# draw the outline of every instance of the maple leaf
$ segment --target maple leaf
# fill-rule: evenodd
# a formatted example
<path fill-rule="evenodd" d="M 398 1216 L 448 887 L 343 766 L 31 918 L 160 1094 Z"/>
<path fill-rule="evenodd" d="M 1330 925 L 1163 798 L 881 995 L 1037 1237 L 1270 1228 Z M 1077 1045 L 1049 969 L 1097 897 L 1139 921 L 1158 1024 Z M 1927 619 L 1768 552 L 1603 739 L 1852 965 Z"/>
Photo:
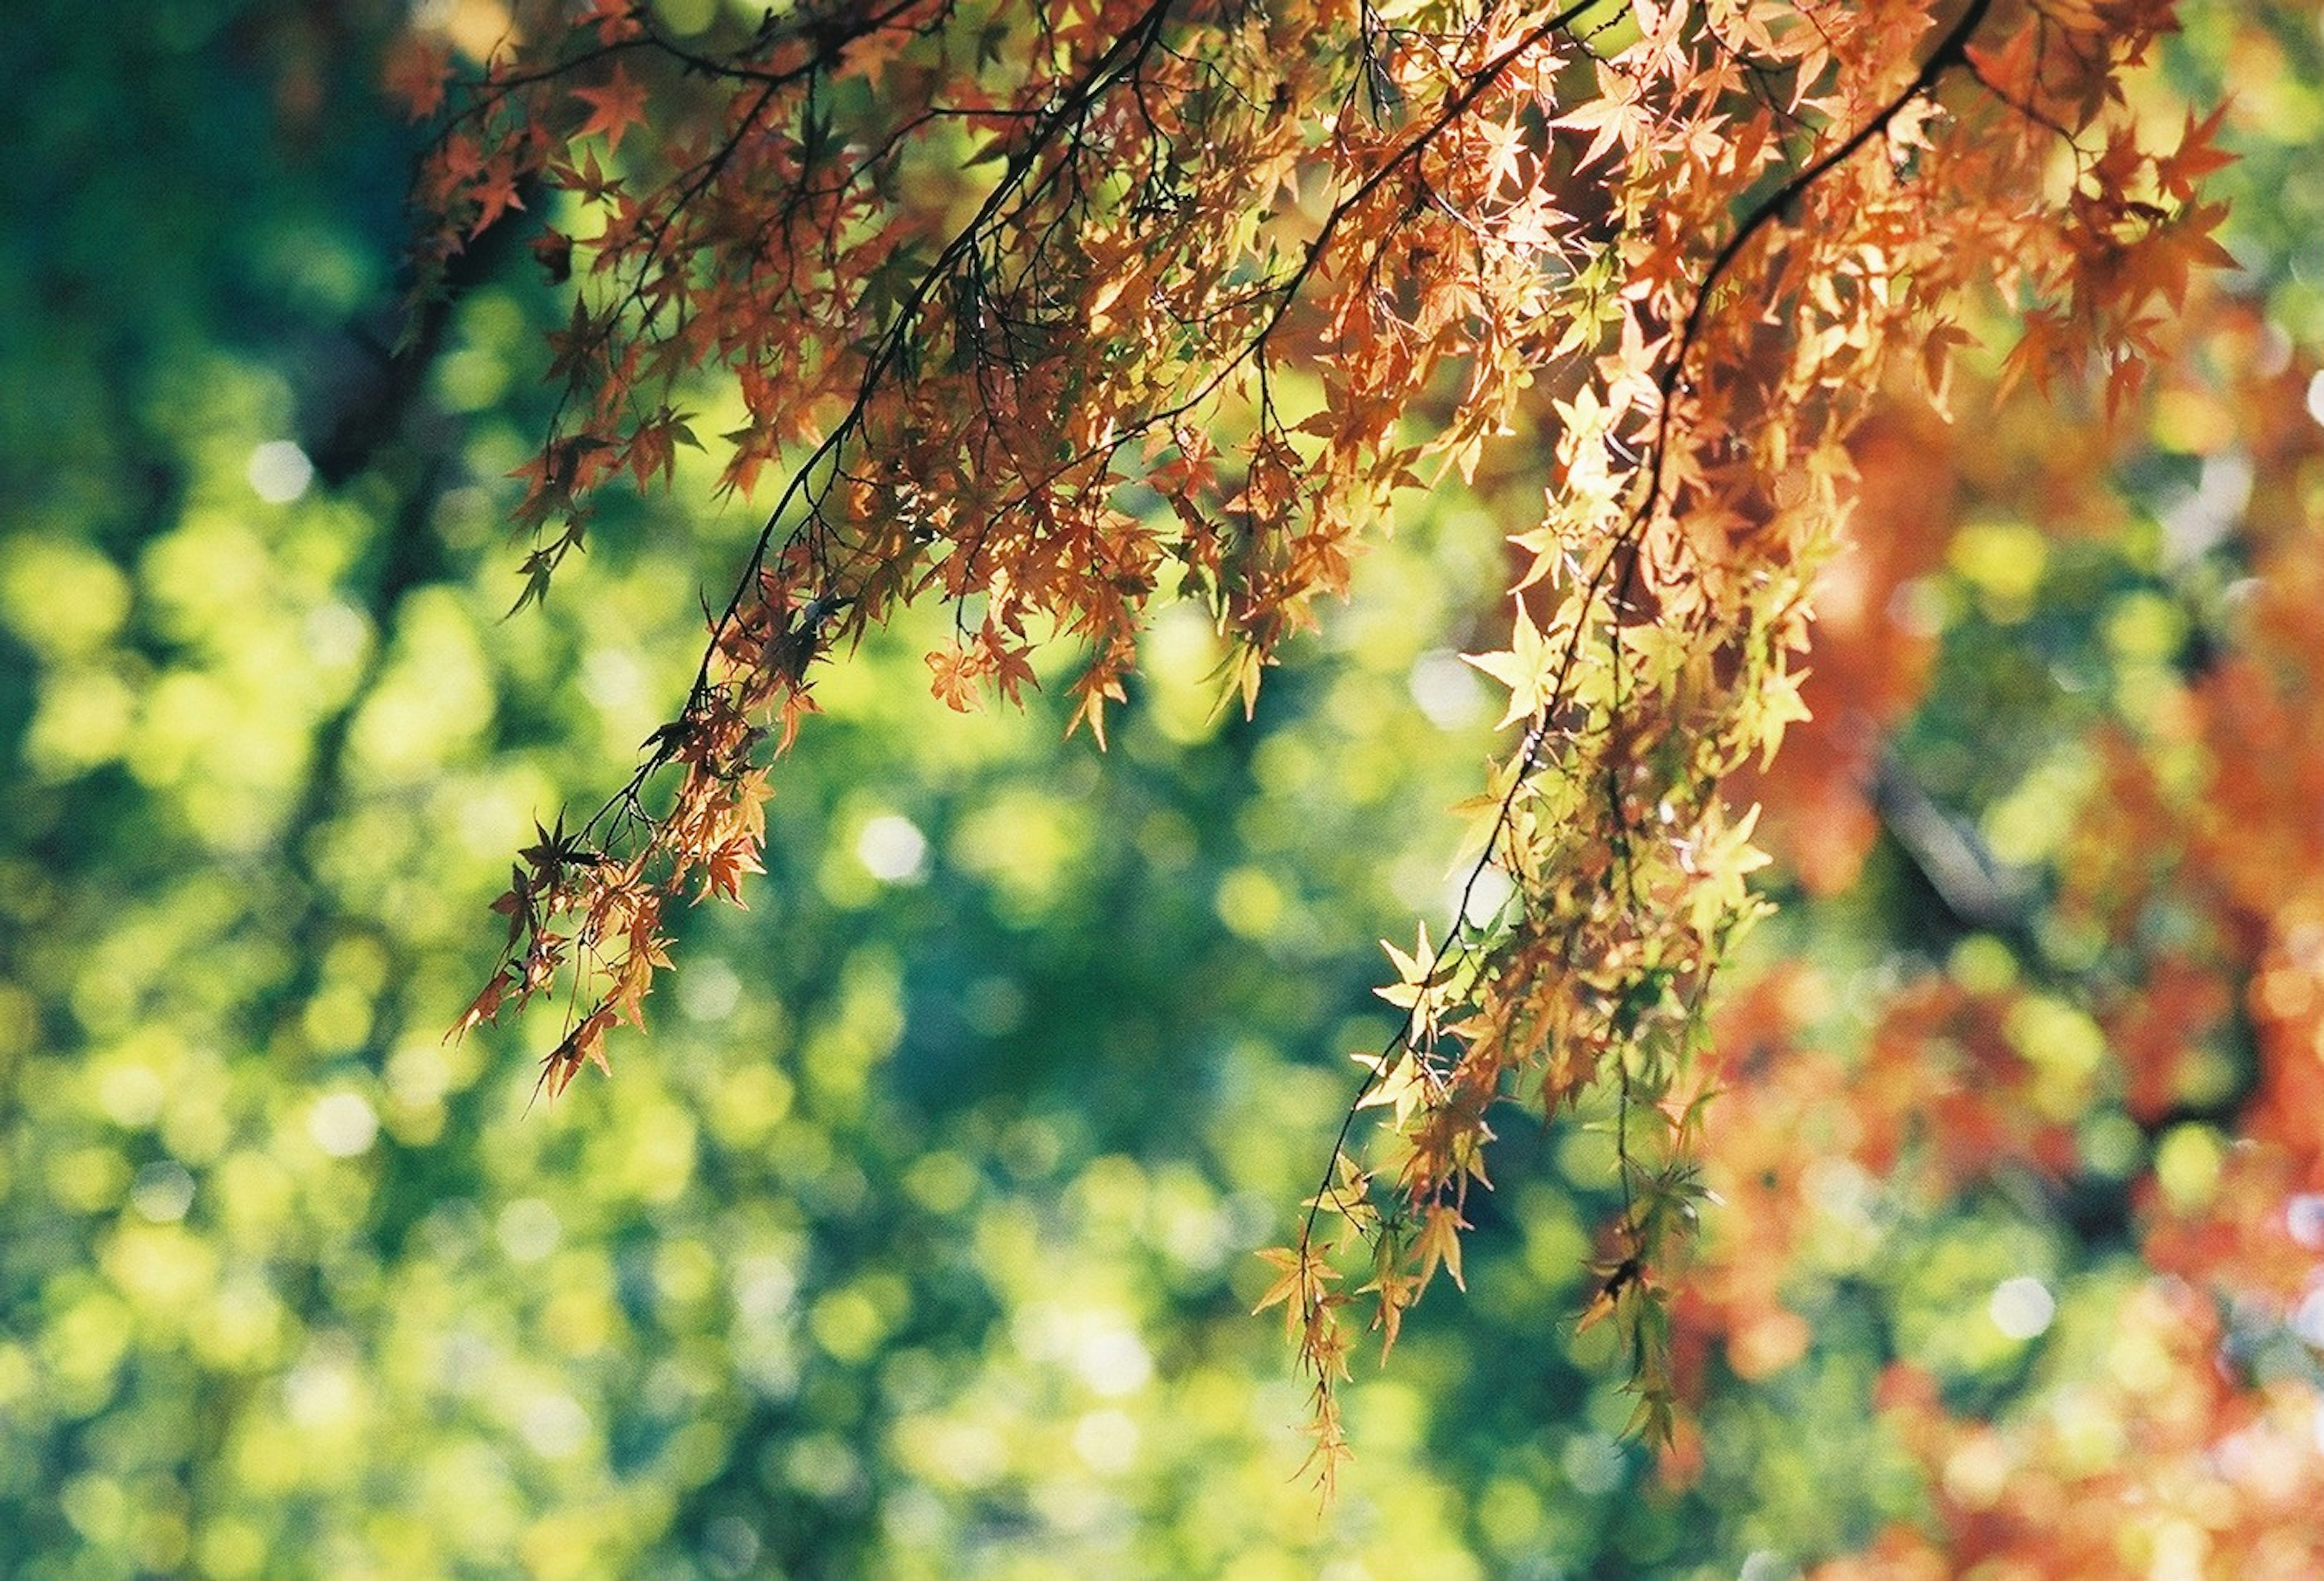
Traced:
<path fill-rule="evenodd" d="M 642 1002 L 650 993 L 653 972 L 657 965 L 668 966 L 668 960 L 657 942 L 644 951 L 634 950 L 626 957 L 606 1003 L 614 1010 L 616 1022 L 625 1020 L 637 1028 L 644 1030 Z"/>
<path fill-rule="evenodd" d="M 508 946 L 512 948 L 527 930 L 535 924 L 536 919 L 532 903 L 533 885 L 522 867 L 512 864 L 512 887 L 491 904 L 490 910 L 509 919 Z"/>
<path fill-rule="evenodd" d="M 477 213 L 467 232 L 471 240 L 493 226 L 511 209 L 523 209 L 525 206 L 518 191 L 514 161 L 503 158 L 490 161 L 471 189 L 470 196 L 477 206 Z"/>
<path fill-rule="evenodd" d="M 1601 91 L 1556 119 L 1553 124 L 1560 128 L 1591 133 L 1591 140 L 1575 161 L 1577 170 L 1590 167 L 1618 145 L 1627 149 L 1639 146 L 1652 128 L 1653 111 L 1635 96 L 1622 90 L 1618 76 L 1609 85 L 1605 69 L 1601 68 Z"/>
<path fill-rule="evenodd" d="M 1309 1319 L 1309 1314 L 1324 1304 L 1334 1278 L 1323 1248 L 1312 1245 L 1263 1249 L 1256 1255 L 1280 1271 L 1277 1281 L 1269 1285 L 1252 1310 L 1254 1316 L 1279 1304 L 1286 1306 L 1286 1336 L 1296 1337 Z"/>
<path fill-rule="evenodd" d="M 1935 411 L 1949 419 L 1952 417 L 1949 399 L 1957 349 L 1976 345 L 1976 336 L 1948 320 L 1933 325 L 1923 338 L 1919 364 L 1923 385 Z"/>
<path fill-rule="evenodd" d="M 445 1042 L 456 1042 L 475 1026 L 497 1016 L 507 991 L 512 984 L 508 972 L 503 971 L 494 975 L 447 1034 Z"/>
<path fill-rule="evenodd" d="M 2234 163 L 2239 156 L 2214 146 L 2217 137 L 2230 106 L 2223 103 L 2199 124 L 2190 109 L 2178 146 L 2172 152 L 2155 160 L 2155 176 L 2158 183 L 2168 194 L 2184 203 L 2192 200 L 2203 179 Z"/>
<path fill-rule="evenodd" d="M 1359 1108 L 1391 1107 L 1394 1126 L 1399 1132 L 1407 1126 L 1413 1115 L 1428 1098 L 1431 1085 L 1423 1062 L 1408 1052 L 1397 1056 L 1384 1057 L 1359 1052 L 1351 1057 L 1373 1071 L 1372 1082 L 1359 1102 Z M 1398 990 L 1375 989 L 1384 997 Z"/>
<path fill-rule="evenodd" d="M 1397 984 L 1374 988 L 1375 995 L 1391 1004 L 1413 1012 L 1417 1018 L 1425 1020 L 1434 1007 L 1436 987 L 1436 955 L 1428 937 L 1427 924 L 1424 920 L 1419 925 L 1416 953 L 1406 954 L 1388 940 L 1380 941 L 1381 946 L 1388 954 L 1399 976 Z"/>
<path fill-rule="evenodd" d="M 1421 1228 L 1414 1242 L 1416 1291 L 1425 1289 L 1441 1264 L 1458 1288 L 1465 1291 L 1459 1232 L 1470 1227 L 1451 1202 L 1439 1201 L 1430 1203 L 1425 1210 Z"/>
<path fill-rule="evenodd" d="M 699 450 L 703 447 L 687 422 L 691 415 L 664 407 L 653 420 L 641 424 L 632 433 L 624 462 L 641 489 L 650 483 L 655 472 L 661 472 L 666 483 L 674 479 L 677 446 L 681 446 Z"/>
<path fill-rule="evenodd" d="M 929 652 L 924 657 L 932 673 L 934 694 L 948 707 L 964 713 L 974 711 L 980 703 L 979 668 L 967 651 L 957 647 Z"/>
<path fill-rule="evenodd" d="M 1576 1333 L 1582 1333 L 1617 1314 L 1646 1282 L 1646 1270 L 1637 1258 L 1627 1258 L 1614 1264 L 1592 1265 L 1601 1280 L 1576 1323 Z"/>
<path fill-rule="evenodd" d="M 1545 714 L 1555 694 L 1558 678 L 1550 648 L 1522 601 L 1517 602 L 1511 648 L 1500 651 L 1461 655 L 1462 660 L 1510 689 L 1509 703 L 1494 728 L 1504 729 L 1515 722 Z"/>
<path fill-rule="evenodd" d="M 1762 811 L 1755 803 L 1738 823 L 1729 825 L 1715 818 L 1706 820 L 1707 836 L 1697 841 L 1689 854 L 1689 868 L 1697 879 L 1688 909 L 1690 924 L 1700 937 L 1710 941 L 1723 919 L 1744 913 L 1748 902 L 1748 875 L 1766 866 L 1772 859 L 1749 842 Z"/>
<path fill-rule="evenodd" d="M 1094 666 L 1076 681 L 1072 690 L 1077 701 L 1065 727 L 1068 737 L 1086 724 L 1099 750 L 1105 750 L 1107 743 L 1104 711 L 1106 702 L 1126 702 L 1126 694 L 1120 682 L 1108 672 Z"/>
<path fill-rule="evenodd" d="M 410 32 L 398 39 L 388 53 L 383 79 L 389 93 L 404 105 L 411 121 L 430 119 L 442 106 L 450 73 L 449 47 L 442 38 Z"/>
<path fill-rule="evenodd" d="M 1772 670 L 1763 677 L 1757 696 L 1757 710 L 1751 720 L 1761 741 L 1761 772 L 1772 766 L 1788 724 L 1809 721 L 1812 716 L 1801 691 L 1811 673 L 1805 669 L 1791 670 Z"/>
<path fill-rule="evenodd" d="M 722 842 L 703 857 L 703 867 L 706 877 L 703 895 L 717 894 L 740 907 L 747 907 L 740 894 L 744 875 L 765 872 L 757 854 L 755 840 L 746 836 Z"/>
<path fill-rule="evenodd" d="M 613 1012 L 602 1007 L 580 1022 L 541 1062 L 541 1070 L 533 1089 L 536 1099 L 544 1090 L 552 1100 L 561 1096 L 585 1064 L 595 1065 L 604 1074 L 611 1075 L 611 1064 L 604 1050 L 604 1035 L 613 1023 Z"/>
<path fill-rule="evenodd" d="M 517 855 L 532 869 L 535 888 L 552 888 L 561 881 L 567 866 L 595 867 L 604 859 L 601 854 L 589 849 L 581 834 L 567 834 L 563 813 L 560 810 L 553 831 L 536 823 L 536 843 L 521 850 Z"/>
<path fill-rule="evenodd" d="M 647 89 L 630 77 L 623 62 L 617 60 L 609 78 L 603 84 L 573 87 L 572 96 L 590 107 L 591 113 L 575 135 L 584 137 L 601 133 L 605 138 L 608 152 L 617 152 L 625 133 L 630 126 L 645 124 L 649 119 Z"/>
<path fill-rule="evenodd" d="M 1038 687 L 1038 678 L 1028 657 L 1027 648 L 1021 644 L 997 640 L 989 645 L 991 674 L 993 686 L 1003 698 L 1012 703 L 1021 703 L 1023 687 Z"/>
<path fill-rule="evenodd" d="M 540 267 L 547 283 L 553 285 L 561 284 L 571 277 L 573 240 L 552 227 L 545 227 L 529 243 L 529 249 Z"/>
<path fill-rule="evenodd" d="M 595 24 L 596 37 L 600 44 L 610 46 L 641 36 L 645 32 L 638 15 L 641 7 L 639 0 L 588 0 L 587 6 L 575 17 L 575 27 Z"/>
<path fill-rule="evenodd" d="M 1391 1238 L 1382 1237 L 1373 1280 L 1359 1288 L 1358 1294 L 1372 1293 L 1378 1296 L 1372 1327 L 1382 1335 L 1381 1357 L 1384 1363 L 1398 1339 L 1404 1314 L 1418 1299 L 1424 1282 L 1416 1275 L 1400 1271 L 1398 1250 Z"/>

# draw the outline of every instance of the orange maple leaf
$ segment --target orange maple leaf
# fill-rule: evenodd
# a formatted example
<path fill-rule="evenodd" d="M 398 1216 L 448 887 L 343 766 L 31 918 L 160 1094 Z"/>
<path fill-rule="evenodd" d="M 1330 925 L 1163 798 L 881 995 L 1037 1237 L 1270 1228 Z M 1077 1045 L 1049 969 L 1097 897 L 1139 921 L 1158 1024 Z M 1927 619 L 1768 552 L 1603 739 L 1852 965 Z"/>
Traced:
<path fill-rule="evenodd" d="M 390 94 L 405 106 L 412 121 L 423 121 L 434 115 L 444 103 L 450 68 L 448 47 L 441 39 L 408 35 L 392 48 L 383 73 L 384 85 Z"/>
<path fill-rule="evenodd" d="M 616 61 L 611 77 L 603 86 L 576 87 L 572 95 L 590 106 L 592 113 L 576 135 L 581 136 L 602 133 L 606 139 L 609 152 L 616 152 L 628 127 L 642 124 L 647 121 L 645 87 L 628 76 L 623 63 Z"/>

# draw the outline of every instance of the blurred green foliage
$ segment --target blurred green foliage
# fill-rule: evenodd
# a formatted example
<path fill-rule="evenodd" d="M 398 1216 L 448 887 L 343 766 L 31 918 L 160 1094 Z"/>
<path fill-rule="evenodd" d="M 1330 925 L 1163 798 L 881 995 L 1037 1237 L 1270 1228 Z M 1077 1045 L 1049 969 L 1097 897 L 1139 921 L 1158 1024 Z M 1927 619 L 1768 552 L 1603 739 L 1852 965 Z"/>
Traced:
<path fill-rule="evenodd" d="M 926 695 L 922 631 L 899 630 L 825 673 L 820 719 L 786 766 L 751 911 L 702 910 L 651 1038 L 618 1044 L 616 1077 L 529 1108 L 539 1027 L 440 1041 L 489 963 L 489 900 L 531 823 L 610 790 L 686 683 L 698 594 L 755 525 L 741 511 L 694 516 L 706 476 L 611 517 L 546 610 L 507 620 L 506 475 L 541 429 L 538 338 L 558 307 L 511 259 L 465 295 L 410 384 L 385 362 L 410 137 L 369 87 L 394 6 L 174 2 L 110 18 L 40 0 L 11 14 L 0 185 L 0 1572 L 27 1581 L 145 1576 L 1782 1576 L 1914 1507 L 1914 1482 L 1868 1420 L 1872 1374 L 1903 1353 L 1988 1401 L 2021 1381 L 2026 1348 L 1985 1319 L 1996 1286 L 2029 1273 L 2062 1292 L 2061 1335 L 2102 1313 L 2123 1255 L 2008 1201 L 1900 1205 L 1836 1184 L 1820 1262 L 1799 1273 L 1818 1338 L 1809 1361 L 1709 1402 L 1702 1481 L 1675 1495 L 1625 1441 L 1620 1358 L 1570 1327 L 1607 1186 L 1593 1134 L 1509 1125 L 1470 1262 L 1471 1299 L 1429 1302 L 1387 1374 L 1360 1371 L 1348 1407 L 1360 1461 L 1325 1512 L 1296 1478 L 1300 1392 L 1274 1326 L 1246 1314 L 1359 1075 L 1345 1054 L 1381 1040 L 1373 941 L 1449 904 L 1446 804 L 1469 790 L 1490 711 L 1455 650 L 1483 646 L 1502 519 L 1492 500 L 1427 501 L 1369 560 L 1357 599 L 1271 683 L 1254 722 L 1214 711 L 1204 623 L 1167 613 L 1110 755 L 1061 743 L 1052 710 L 956 719 Z M 2137 699 L 2206 628 L 2222 572 L 2131 545 L 2035 554 L 2004 523 L 1963 538 L 1939 589 L 1949 625 L 1940 685 L 1903 744 L 1931 791 L 2021 865 L 2043 859 L 2071 722 Z M 2324 339 L 2319 39 L 2205 8 L 2170 70 L 2196 101 L 2225 76 L 2271 98 L 2281 142 L 2247 147 L 2231 243 L 2302 345 Z M 1951 945 L 1892 850 L 1856 896 L 1791 911 L 1766 944 L 1880 973 Z M 2165 446 L 2138 486 L 2161 501 L 2209 484 Z"/>

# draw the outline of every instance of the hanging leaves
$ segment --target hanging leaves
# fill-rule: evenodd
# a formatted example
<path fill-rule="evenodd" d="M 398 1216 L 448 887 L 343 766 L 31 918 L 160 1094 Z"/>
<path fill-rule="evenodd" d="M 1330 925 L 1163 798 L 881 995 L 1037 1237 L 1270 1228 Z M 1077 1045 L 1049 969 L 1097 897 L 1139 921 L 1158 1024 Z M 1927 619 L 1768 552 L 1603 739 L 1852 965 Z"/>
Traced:
<path fill-rule="evenodd" d="M 741 895 L 758 860 L 770 768 L 810 712 L 817 666 L 916 598 L 952 605 L 957 640 L 928 657 L 936 693 L 954 708 L 1032 686 L 1037 639 L 1079 648 L 1070 720 L 1102 744 L 1149 601 L 1174 591 L 1211 612 L 1242 705 L 1402 490 L 1471 474 L 1509 436 L 1545 436 L 1543 511 L 1517 527 L 1509 646 L 1469 659 L 1506 690 L 1508 743 L 1474 807 L 1474 869 L 1443 943 L 1394 955 L 1403 1030 L 1379 1053 L 1272 1289 L 1315 1388 L 1316 1465 L 1326 1484 L 1345 1446 L 1333 1398 L 1359 1296 L 1386 1341 L 1438 1270 L 1462 1282 L 1461 1233 L 1499 1105 L 1614 1100 L 1620 1213 L 1587 1321 L 1614 1325 L 1633 1356 L 1640 1431 L 1667 1437 L 1673 1418 L 1666 1271 L 1692 1224 L 1701 1120 L 1689 1087 L 1712 978 L 1755 915 L 1756 808 L 1729 805 L 1728 777 L 1771 758 L 1802 703 L 1814 580 L 1841 541 L 1860 483 L 1847 443 L 1891 379 L 1944 391 L 1972 301 L 2024 306 L 2011 377 L 2097 377 L 2114 403 L 2134 390 L 2194 271 L 2223 262 L 2198 184 L 2218 164 L 2216 116 L 2152 149 L 2125 108 L 2121 76 L 2170 23 L 2170 6 L 1631 5 L 1255 7 L 1153 0 L 958 8 L 933 0 L 795 11 L 685 41 L 618 0 L 576 22 L 553 6 L 523 7 L 511 49 L 453 87 L 420 175 L 419 298 L 441 291 L 444 261 L 537 191 L 586 217 L 536 251 L 576 296 L 549 364 L 562 398 L 516 512 L 534 536 L 520 604 L 546 595 L 607 482 L 669 480 L 695 436 L 684 387 L 708 373 L 733 381 L 749 418 L 721 439 L 724 486 L 768 502 L 759 541 L 710 624 L 696 680 L 620 795 L 526 852 L 503 904 L 508 950 L 464 1028 L 567 983 L 576 1008 L 542 1079 L 559 1089 L 650 993 L 670 903 Z M 408 51 L 397 79 L 416 111 L 433 107 L 438 73 Z M 1317 371 L 1299 410 L 1282 371 Z M 1351 1123 L 1385 1110 L 1377 1148 Z"/>

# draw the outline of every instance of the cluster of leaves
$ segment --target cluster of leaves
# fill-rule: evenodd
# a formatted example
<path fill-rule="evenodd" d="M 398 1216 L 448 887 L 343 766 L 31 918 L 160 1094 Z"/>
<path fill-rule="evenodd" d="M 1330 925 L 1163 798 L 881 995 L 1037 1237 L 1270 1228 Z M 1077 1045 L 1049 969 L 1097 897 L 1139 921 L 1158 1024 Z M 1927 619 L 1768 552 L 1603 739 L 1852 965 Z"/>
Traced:
<path fill-rule="evenodd" d="M 2216 121 L 2154 146 L 2126 114 L 2120 84 L 2171 23 L 2171 6 L 1653 5 L 1322 7 L 1279 16 L 1238 5 L 893 5 L 771 14 L 757 28 L 682 41 L 629 0 L 602 0 L 580 21 L 525 12 L 473 78 L 421 43 L 398 71 L 416 111 L 440 116 L 419 182 L 422 300 L 452 257 L 531 193 L 558 193 L 560 222 L 535 251 L 575 296 L 551 364 L 563 395 L 518 513 L 536 534 L 521 606 L 584 541 L 593 494 L 617 476 L 666 477 L 696 433 L 681 391 L 706 370 L 733 381 L 747 419 L 725 437 L 724 487 L 774 497 L 686 699 L 626 787 L 574 833 L 543 832 L 503 896 L 510 950 L 463 1027 L 569 983 L 574 1002 L 542 1080 L 559 1090 L 651 989 L 672 902 L 737 891 L 760 861 L 768 768 L 811 709 L 816 661 L 925 596 L 952 609 L 954 641 L 928 656 L 937 694 L 956 707 L 1030 685 L 1035 642 L 1055 635 L 1086 652 L 1072 718 L 1102 741 L 1149 598 L 1169 591 L 1201 601 L 1229 644 L 1228 686 L 1243 700 L 1400 492 L 1473 472 L 1495 438 L 1517 436 L 1553 455 L 1540 518 L 1513 533 L 1511 644 L 1471 661 L 1508 688 L 1508 747 L 1476 800 L 1475 863 L 1444 945 L 1397 953 L 1402 1028 L 1367 1064 L 1359 1106 L 1388 1109 L 1386 1154 L 1340 1145 L 1273 1291 L 1312 1376 L 1323 1479 L 1345 1451 L 1333 1394 L 1351 1346 L 1342 1314 L 1364 1293 L 1387 1342 L 1439 1267 L 1452 1274 L 1495 1106 L 1515 1098 L 1549 1113 L 1610 1086 L 1622 1198 L 1590 1317 L 1611 1314 L 1632 1347 L 1640 1429 L 1666 1439 L 1674 1406 L 1664 1264 L 1692 1216 L 1704 993 L 1753 916 L 1754 823 L 1722 790 L 1796 721 L 1813 578 L 1839 543 L 1857 491 L 1848 441 L 1884 385 L 1914 380 L 1941 403 L 1967 307 L 1999 293 L 2030 325 L 2010 367 L 2041 382 L 2098 367 L 2116 402 L 2133 389 L 2222 215 L 2196 198 Z M 1282 370 L 1318 364 L 1312 410 L 1291 404 Z"/>
<path fill-rule="evenodd" d="M 1974 1340 L 1932 1341 L 1940 1318 L 1902 1307 L 1874 1396 L 1929 1494 L 1919 1520 L 1893 1520 L 1865 1553 L 1817 1569 L 1826 1578 L 1952 1573 L 1987 1564 L 2069 1575 L 2135 1563 L 2213 1575 L 2294 1574 L 2317 1563 L 2312 1439 L 2319 1419 L 2324 1163 L 2317 1129 L 2319 894 L 2324 894 L 2324 745 L 2312 703 L 2318 559 L 2316 366 L 2252 300 L 2197 290 L 2180 329 L 2182 350 L 2156 400 L 2129 409 L 2147 435 L 2113 463 L 2126 471 L 2192 452 L 2215 494 L 2077 495 L 2091 443 L 2021 398 L 2012 443 L 1979 454 L 1938 429 L 1907 464 L 1917 486 L 1992 524 L 2054 511 L 2062 541 L 2002 563 L 1975 529 L 1933 556 L 1886 540 L 1919 526 L 1920 510 L 1875 514 L 1858 576 L 1876 602 L 1950 581 L 1981 601 L 1960 643 L 1986 663 L 2038 643 L 2064 676 L 2086 672 L 2082 640 L 2112 651 L 2109 685 L 2043 703 L 2042 733 L 1997 747 L 2034 754 L 2036 768 L 1981 822 L 2007 857 L 1929 801 L 1903 804 L 1909 728 L 1887 768 L 1863 781 L 1948 922 L 1937 960 L 1890 964 L 1901 981 L 1847 990 L 1833 960 L 1778 964 L 1718 1012 L 1721 1128 L 1710 1178 L 1732 1208 L 1679 1303 L 1676 1328 L 1692 1388 L 1720 1370 L 1753 1381 L 1779 1376 L 1806 1354 L 1835 1277 L 1940 1215 L 1993 1215 L 2071 1249 L 2025 1255 L 1994 1293 L 1994 1327 L 2016 1346 L 2006 1390 L 1980 1380 Z M 1856 878 L 1869 842 L 1821 870 L 1826 886 Z M 2094 602 L 2089 638 L 2069 639 L 2061 603 Z M 2034 630 L 2013 582 L 2042 594 L 2050 630 Z M 1886 439 L 1867 451 L 1868 486 L 1897 461 Z M 1904 693 L 1948 680 L 1920 663 Z M 1805 783 L 1787 762 L 1768 793 Z M 1845 742 L 1807 755 L 1817 775 Z M 1848 684 L 1821 698 L 1842 719 Z"/>
<path fill-rule="evenodd" d="M 656 645 L 694 615 L 690 533 L 603 532 L 546 608 L 506 622 L 500 481 L 549 413 L 526 369 L 556 308 L 516 242 L 405 362 L 386 361 L 410 130 L 368 95 L 374 48 L 405 8 L 192 5 L 121 28 L 42 0 L 11 17 L 25 60 L 0 220 L 0 1572 L 14 1581 L 390 1577 L 1190 1576 L 1259 1563 L 1309 1575 L 1353 1559 L 1430 1575 L 1469 1562 L 1463 1505 L 1418 1433 L 1370 1435 L 1368 1469 L 1411 1474 L 1382 1501 L 1352 1492 L 1326 1522 L 1285 1475 L 1295 1405 L 1247 1253 L 1312 1162 L 1268 1143 L 1335 1120 L 1327 1033 L 1370 986 L 1370 940 L 1404 909 L 1386 878 L 1420 807 L 1456 795 L 1470 742 L 1419 717 L 1350 707 L 1404 677 L 1492 547 L 1478 530 L 1451 556 L 1425 519 L 1360 570 L 1397 593 L 1362 643 L 1273 687 L 1266 718 L 1207 721 L 1201 620 L 1176 620 L 1104 766 L 1039 714 L 951 724 L 920 684 L 940 611 L 827 676 L 813 752 L 788 763 L 754 910 L 674 909 L 687 973 L 655 997 L 655 1057 L 520 1126 L 531 1080 L 490 1036 L 439 1041 L 476 986 L 475 929 L 536 810 L 605 777 L 685 688 L 690 657 Z M 875 813 L 925 832 L 925 882 L 870 872 L 856 841 Z M 1213 909 L 1263 871 L 1283 876 L 1277 906 Z"/>

